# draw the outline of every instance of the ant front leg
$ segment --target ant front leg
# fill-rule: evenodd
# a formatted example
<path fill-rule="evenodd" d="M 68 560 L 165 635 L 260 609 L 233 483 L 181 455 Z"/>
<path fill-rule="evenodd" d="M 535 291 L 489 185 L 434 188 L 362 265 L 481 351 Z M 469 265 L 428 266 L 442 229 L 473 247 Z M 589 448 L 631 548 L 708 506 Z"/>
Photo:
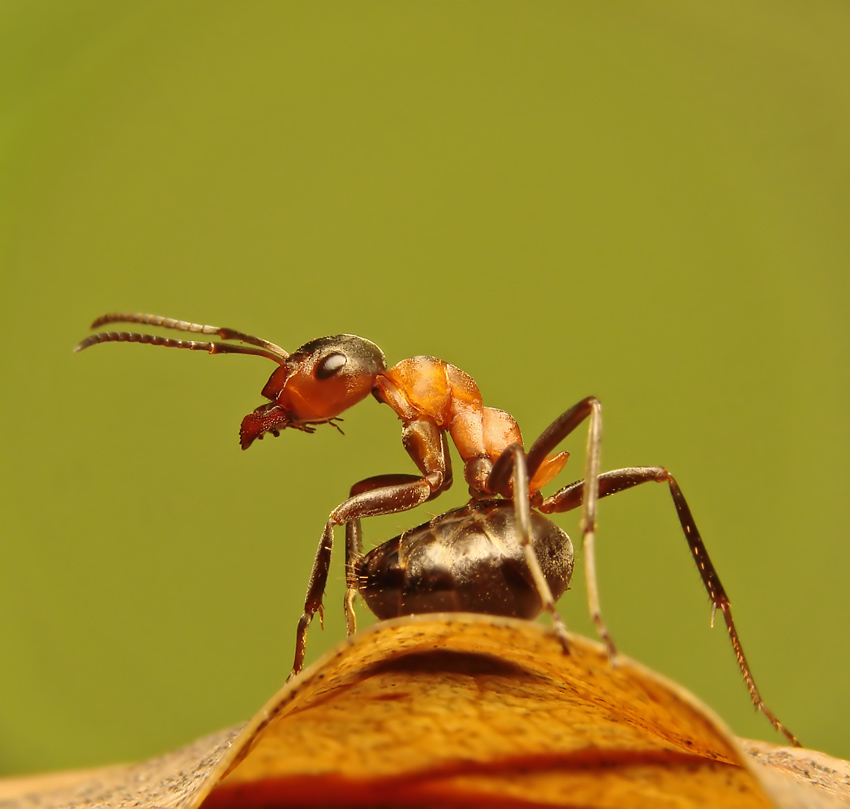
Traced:
<path fill-rule="evenodd" d="M 609 471 L 598 476 L 598 497 L 605 497 L 647 482 L 667 483 L 675 506 L 680 523 L 712 605 L 711 625 L 718 608 L 723 615 L 727 630 L 740 671 L 756 708 L 765 715 L 769 722 L 795 746 L 800 746 L 799 741 L 779 720 L 763 701 L 747 661 L 732 615 L 730 601 L 707 551 L 688 505 L 674 477 L 663 467 L 637 467 Z M 562 513 L 582 506 L 586 486 L 584 481 L 578 481 L 565 487 L 542 502 L 538 509 L 544 513 Z"/>
<path fill-rule="evenodd" d="M 527 567 L 530 572 L 543 607 L 551 616 L 555 633 L 565 653 L 570 653 L 566 627 L 557 610 L 551 589 L 544 575 L 532 544 L 529 493 L 529 476 L 526 464 L 526 456 L 520 444 L 512 444 L 502 452 L 489 475 L 487 483 L 489 488 L 494 491 L 502 491 L 510 478 L 512 480 L 513 498 L 516 521 Z"/>
<path fill-rule="evenodd" d="M 323 599 L 329 571 L 333 541 L 334 527 L 358 521 L 364 517 L 393 513 L 412 509 L 428 500 L 439 481 L 425 478 L 415 478 L 410 482 L 386 486 L 352 496 L 337 507 L 330 515 L 322 534 L 317 550 L 308 586 L 303 613 L 297 625 L 295 654 L 291 676 L 299 673 L 303 666 L 307 631 L 316 613 L 323 619 Z M 353 616 L 346 607 L 347 624 L 351 629 Z M 354 537 L 350 537 L 347 544 L 356 545 L 356 531 Z M 350 599 L 346 594 L 346 605 Z M 353 594 L 350 598 L 353 604 Z"/>
<path fill-rule="evenodd" d="M 600 636 L 606 645 L 611 659 L 616 657 L 616 649 L 601 615 L 597 581 L 595 554 L 595 537 L 599 491 L 598 481 L 601 449 L 601 403 L 594 397 L 586 397 L 556 419 L 533 444 L 527 455 L 528 476 L 532 478 L 555 447 L 578 427 L 585 419 L 589 418 L 586 449 L 585 472 L 582 489 L 581 542 L 585 559 L 586 580 L 591 617 Z"/>
<path fill-rule="evenodd" d="M 344 607 L 347 635 L 351 637 L 356 631 L 356 614 L 354 610 L 354 601 L 359 590 L 356 572 L 356 563 L 362 554 L 362 530 L 360 518 L 348 520 L 345 525 L 346 546 L 345 555 L 346 577 L 346 593 L 344 601 Z M 353 485 L 349 494 L 352 496 L 377 489 L 384 489 L 388 487 L 413 483 L 417 483 L 421 479 L 416 476 L 407 474 L 388 474 L 365 479 Z"/>
<path fill-rule="evenodd" d="M 319 542 L 308 586 L 303 613 L 297 625 L 294 662 L 290 678 L 301 671 L 304 661 L 307 631 L 316 613 L 323 617 L 323 599 L 329 571 L 333 541 L 333 531 L 336 526 L 353 524 L 365 517 L 384 515 L 409 510 L 424 503 L 446 489 L 451 483 L 451 470 L 445 434 L 431 421 L 419 420 L 404 424 L 402 432 L 403 444 L 423 474 L 419 476 L 407 475 L 384 475 L 364 480 L 352 487 L 352 495 L 331 512 Z M 358 526 L 346 532 L 346 569 L 347 590 L 345 603 L 347 629 L 352 633 L 355 623 L 353 608 L 354 593 L 351 588 L 356 587 L 352 571 L 353 554 L 359 553 L 360 533 Z"/>

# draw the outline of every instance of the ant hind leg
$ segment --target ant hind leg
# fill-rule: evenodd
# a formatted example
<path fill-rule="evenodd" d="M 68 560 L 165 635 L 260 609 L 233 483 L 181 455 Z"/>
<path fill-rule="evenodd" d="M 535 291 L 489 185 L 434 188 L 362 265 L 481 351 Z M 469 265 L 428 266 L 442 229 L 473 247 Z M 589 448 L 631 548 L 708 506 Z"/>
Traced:
<path fill-rule="evenodd" d="M 712 626 L 717 609 L 722 613 L 730 641 L 740 670 L 754 705 L 768 720 L 792 745 L 800 746 L 799 741 L 779 720 L 763 701 L 754 679 L 733 620 L 730 601 L 714 567 L 685 498 L 674 477 L 663 467 L 635 467 L 615 470 L 603 473 L 597 477 L 598 497 L 605 497 L 648 482 L 668 483 L 669 488 L 684 535 L 712 604 Z M 544 513 L 562 513 L 582 506 L 586 487 L 584 481 L 575 481 L 544 500 L 538 509 Z"/>

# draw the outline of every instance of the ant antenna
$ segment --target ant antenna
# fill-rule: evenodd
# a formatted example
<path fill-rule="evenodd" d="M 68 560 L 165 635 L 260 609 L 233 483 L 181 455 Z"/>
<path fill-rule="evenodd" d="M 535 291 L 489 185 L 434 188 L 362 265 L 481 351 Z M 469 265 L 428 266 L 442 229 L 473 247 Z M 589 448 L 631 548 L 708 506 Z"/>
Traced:
<path fill-rule="evenodd" d="M 73 349 L 76 353 L 99 343 L 114 342 L 135 342 L 174 348 L 205 351 L 211 354 L 238 353 L 265 357 L 283 365 L 290 355 L 276 344 L 230 328 L 188 322 L 145 313 L 110 313 L 97 318 L 91 325 L 92 330 L 111 323 L 139 323 L 145 325 L 205 335 L 217 335 L 222 341 L 233 340 L 249 345 L 232 344 L 214 341 L 199 341 L 168 338 L 145 333 L 108 331 L 99 332 L 84 339 Z"/>

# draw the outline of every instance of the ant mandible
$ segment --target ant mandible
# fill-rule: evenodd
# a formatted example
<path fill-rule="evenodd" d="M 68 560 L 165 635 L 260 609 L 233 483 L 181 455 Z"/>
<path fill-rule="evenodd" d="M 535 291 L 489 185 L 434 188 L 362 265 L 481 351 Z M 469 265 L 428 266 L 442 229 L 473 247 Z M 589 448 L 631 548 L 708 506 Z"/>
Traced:
<path fill-rule="evenodd" d="M 567 631 L 554 603 L 565 590 L 572 570 L 572 549 L 567 536 L 541 515 L 581 508 L 581 541 L 584 552 L 590 614 L 613 660 L 617 652 L 600 612 L 595 561 L 597 499 L 649 482 L 667 482 L 682 528 L 712 604 L 712 623 L 717 609 L 722 612 L 737 661 L 755 707 L 793 744 L 800 744 L 761 699 L 732 618 L 730 603 L 677 482 L 664 467 L 634 467 L 600 473 L 601 405 L 595 397 L 586 397 L 555 419 L 525 454 L 518 424 L 510 414 L 484 405 L 475 381 L 459 368 L 432 356 L 406 358 L 388 370 L 382 350 L 368 339 L 346 334 L 318 338 L 289 353 L 275 344 L 236 330 L 140 313 L 111 313 L 95 319 L 92 330 L 113 323 L 133 323 L 217 337 L 220 341 L 194 341 L 133 332 L 100 331 L 78 343 L 75 352 L 104 342 L 134 342 L 220 354 L 237 353 L 267 357 L 278 364 L 261 393 L 268 401 L 242 419 L 240 445 L 246 450 L 254 441 L 287 428 L 311 432 L 326 422 L 338 428 L 339 415 L 371 394 L 392 409 L 402 422 L 402 443 L 421 474 L 383 474 L 359 481 L 351 487 L 350 496 L 330 513 L 317 548 L 302 615 L 298 624 L 292 677 L 303 667 L 308 627 L 317 612 L 321 619 L 335 526 L 346 525 L 346 622 L 348 634 L 355 632 L 354 598 L 359 590 L 378 617 L 449 609 L 444 600 L 421 593 L 405 606 L 398 598 L 410 584 L 388 560 L 397 562 L 399 538 L 388 541 L 363 558 L 360 548 L 360 518 L 409 511 L 449 489 L 452 479 L 447 433 L 461 456 L 471 499 L 469 506 L 443 514 L 413 532 L 422 546 L 449 542 L 455 527 L 471 519 L 496 520 L 504 557 L 505 539 L 516 546 L 531 580 L 532 594 L 509 587 L 501 601 L 484 598 L 483 586 L 472 573 L 461 582 L 472 595 L 455 601 L 454 609 L 533 617 L 543 609 L 550 613 L 556 635 L 565 653 L 569 651 Z M 584 478 L 544 498 L 540 490 L 562 470 L 570 454 L 553 450 L 586 419 L 588 424 Z M 386 595 L 389 581 L 397 600 L 388 606 Z M 542 548 L 547 554 L 545 575 L 537 554 Z M 496 564 L 501 557 L 494 552 L 486 564 Z"/>

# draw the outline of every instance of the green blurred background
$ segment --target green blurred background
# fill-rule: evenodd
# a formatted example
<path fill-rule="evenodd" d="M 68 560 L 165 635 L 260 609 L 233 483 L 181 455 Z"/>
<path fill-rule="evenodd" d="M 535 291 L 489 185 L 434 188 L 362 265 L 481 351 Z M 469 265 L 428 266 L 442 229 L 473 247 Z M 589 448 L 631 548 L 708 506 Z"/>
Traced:
<path fill-rule="evenodd" d="M 849 758 L 847 497 L 850 215 L 850 12 L 844 3 L 735 2 L 330 4 L 6 1 L 0 8 L 2 86 L 2 543 L 0 563 L 0 773 L 75 767 L 147 757 L 248 717 L 281 685 L 291 662 L 293 635 L 320 526 L 356 478 L 411 469 L 392 412 L 368 400 L 347 415 L 345 432 L 294 433 L 239 451 L 237 425 L 256 405 L 272 364 L 252 357 L 215 357 L 136 346 L 103 346 L 78 356 L 70 351 L 95 316 L 109 310 L 146 311 L 240 328 L 291 348 L 326 333 L 356 332 L 381 344 L 390 362 L 421 352 L 442 356 L 475 376 L 488 404 L 511 410 L 531 440 L 559 412 L 591 392 L 605 403 L 604 467 L 664 463 L 679 478 L 731 598 L 746 651 L 767 702 L 806 745 Z M 664 487 L 646 487 L 603 502 L 598 547 L 602 604 L 621 650 L 691 687 L 743 735 L 781 740 L 752 708 L 722 628 L 709 629 L 709 606 Z M 341 565 L 334 564 L 325 630 L 310 633 L 309 659 L 343 637 Z M 462 484 L 432 507 L 367 523 L 367 540 L 378 541 L 464 500 Z M 581 574 L 561 606 L 571 629 L 591 635 Z M 568 442 L 575 458 L 561 482 L 579 477 L 583 435 Z M 577 518 L 560 520 L 574 536 Z"/>

